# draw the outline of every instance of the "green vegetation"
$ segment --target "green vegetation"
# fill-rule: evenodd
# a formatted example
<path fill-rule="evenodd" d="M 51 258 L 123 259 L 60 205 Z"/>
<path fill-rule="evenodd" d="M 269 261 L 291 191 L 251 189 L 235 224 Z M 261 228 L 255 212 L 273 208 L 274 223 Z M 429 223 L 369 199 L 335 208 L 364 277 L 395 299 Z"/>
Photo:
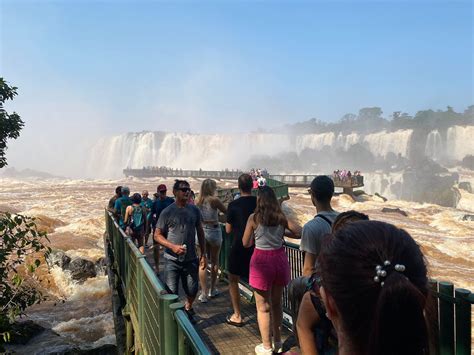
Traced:
<path fill-rule="evenodd" d="M 6 157 L 5 156 L 7 148 L 7 139 L 15 139 L 19 137 L 19 131 L 23 128 L 24 124 L 19 115 L 14 112 L 10 115 L 4 108 L 4 103 L 8 100 L 12 100 L 17 94 L 17 87 L 9 86 L 5 80 L 0 76 L 0 169 L 7 165 Z"/>
<path fill-rule="evenodd" d="M 377 131 L 384 129 L 391 131 L 402 129 L 411 129 L 429 131 L 433 129 L 437 129 L 442 130 L 455 125 L 474 125 L 474 105 L 471 105 L 462 113 L 455 112 L 452 107 L 448 106 L 445 111 L 440 110 L 434 111 L 430 109 L 417 112 L 415 116 L 399 111 L 393 112 L 391 116 L 387 118 L 383 117 L 383 110 L 379 107 L 369 107 L 360 109 L 358 115 L 350 113 L 346 114 L 337 122 L 333 123 L 329 123 L 313 118 L 307 121 L 284 126 L 284 132 L 295 134 L 319 133 L 330 132 L 350 132 L 354 131 L 367 133 Z"/>
<path fill-rule="evenodd" d="M 49 241 L 45 232 L 38 231 L 34 218 L 21 215 L 13 215 L 9 213 L 1 213 L 0 218 L 0 336 L 0 352 L 3 342 L 9 341 L 11 325 L 17 317 L 23 314 L 26 308 L 45 299 L 38 288 L 39 280 L 35 273 L 52 249 L 44 245 L 44 241 Z"/>

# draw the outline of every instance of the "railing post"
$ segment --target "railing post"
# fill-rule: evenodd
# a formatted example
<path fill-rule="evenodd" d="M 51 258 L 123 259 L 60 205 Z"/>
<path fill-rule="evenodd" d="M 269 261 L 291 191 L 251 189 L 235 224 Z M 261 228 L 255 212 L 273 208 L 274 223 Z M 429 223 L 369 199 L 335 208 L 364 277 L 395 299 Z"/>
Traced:
<path fill-rule="evenodd" d="M 160 296 L 160 307 L 161 311 L 160 318 L 160 322 L 164 330 L 164 338 L 162 339 L 162 343 L 163 355 L 176 354 L 177 352 L 177 326 L 171 314 L 170 305 L 178 301 L 178 296 L 173 294 L 166 294 Z"/>
<path fill-rule="evenodd" d="M 182 355 L 186 355 L 188 352 L 188 348 L 186 342 L 185 336 L 183 330 L 180 326 L 178 326 L 174 316 L 176 311 L 182 309 L 180 310 L 184 309 L 184 304 L 181 302 L 176 302 L 178 303 L 174 303 L 169 306 L 171 312 L 173 316 L 174 321 L 176 325 L 177 333 L 177 353 L 175 354 Z"/>
<path fill-rule="evenodd" d="M 453 296 L 454 287 L 452 283 L 446 282 L 439 282 L 439 288 L 440 298 L 439 302 L 440 306 L 439 310 L 440 316 L 440 355 L 454 355 L 455 350 L 454 343 L 454 305 L 452 300 Z"/>
<path fill-rule="evenodd" d="M 140 336 L 141 341 L 139 345 L 141 353 L 143 350 L 143 346 L 142 342 L 144 338 L 144 329 L 145 325 L 144 318 L 144 291 L 143 293 L 144 273 L 143 268 L 139 260 L 142 259 L 146 256 L 142 255 L 137 258 L 137 269 L 136 271 L 137 279 L 138 305 L 138 317 Z"/>
<path fill-rule="evenodd" d="M 456 308 L 456 355 L 471 355 L 471 305 L 468 299 L 471 292 L 466 289 L 455 289 Z"/>
<path fill-rule="evenodd" d="M 432 341 L 432 348 L 431 350 L 434 355 L 439 355 L 439 313 L 438 309 L 439 305 L 438 290 L 438 284 L 437 280 L 429 279 L 429 284 L 431 292 L 430 299 L 430 307 L 429 311 L 432 318 L 430 323 L 431 329 L 429 329 Z"/>

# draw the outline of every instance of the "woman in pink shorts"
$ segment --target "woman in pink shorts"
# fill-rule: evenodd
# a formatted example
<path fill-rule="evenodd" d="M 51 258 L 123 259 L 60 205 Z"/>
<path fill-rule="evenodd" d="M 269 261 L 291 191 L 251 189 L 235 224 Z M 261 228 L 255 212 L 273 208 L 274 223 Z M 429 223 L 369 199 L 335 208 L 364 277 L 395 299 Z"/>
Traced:
<path fill-rule="evenodd" d="M 281 351 L 282 297 L 283 288 L 290 282 L 290 268 L 287 256 L 283 247 L 285 231 L 287 236 L 295 238 L 299 237 L 301 230 L 300 226 L 287 220 L 281 209 L 280 205 L 273 190 L 266 186 L 259 189 L 256 211 L 249 216 L 243 238 L 243 245 L 248 248 L 255 242 L 255 249 L 250 262 L 250 285 L 254 287 L 257 311 L 257 318 L 262 340 L 262 344 L 256 346 L 255 350 L 256 354 L 270 354 L 274 351 Z M 272 332 L 273 334 L 273 348 L 272 345 Z"/>

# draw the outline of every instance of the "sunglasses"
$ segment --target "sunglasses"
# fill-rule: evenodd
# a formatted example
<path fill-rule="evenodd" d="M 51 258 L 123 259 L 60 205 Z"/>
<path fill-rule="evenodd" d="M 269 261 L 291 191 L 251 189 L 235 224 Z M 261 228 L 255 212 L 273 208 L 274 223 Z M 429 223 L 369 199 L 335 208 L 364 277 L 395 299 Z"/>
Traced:
<path fill-rule="evenodd" d="M 188 192 L 192 190 L 188 187 L 183 187 L 181 188 L 176 189 L 183 192 Z"/>

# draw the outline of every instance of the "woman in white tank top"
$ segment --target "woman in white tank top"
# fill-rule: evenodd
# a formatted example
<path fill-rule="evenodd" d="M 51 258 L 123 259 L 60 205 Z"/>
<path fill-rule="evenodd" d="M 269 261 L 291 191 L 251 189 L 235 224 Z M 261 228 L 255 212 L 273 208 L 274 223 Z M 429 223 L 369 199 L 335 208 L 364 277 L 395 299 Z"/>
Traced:
<path fill-rule="evenodd" d="M 219 211 L 226 213 L 227 209 L 219 199 L 215 195 L 217 188 L 216 182 L 211 179 L 205 179 L 202 184 L 198 199 L 196 205 L 200 210 L 203 218 L 203 226 L 206 242 L 206 249 L 208 253 L 208 259 L 211 263 L 211 284 L 208 292 L 207 281 L 207 270 L 199 269 L 199 277 L 201 285 L 201 294 L 198 299 L 203 303 L 207 302 L 208 298 L 216 296 L 218 292 L 215 286 L 217 278 L 219 254 L 222 242 L 222 233 L 218 218 Z"/>

